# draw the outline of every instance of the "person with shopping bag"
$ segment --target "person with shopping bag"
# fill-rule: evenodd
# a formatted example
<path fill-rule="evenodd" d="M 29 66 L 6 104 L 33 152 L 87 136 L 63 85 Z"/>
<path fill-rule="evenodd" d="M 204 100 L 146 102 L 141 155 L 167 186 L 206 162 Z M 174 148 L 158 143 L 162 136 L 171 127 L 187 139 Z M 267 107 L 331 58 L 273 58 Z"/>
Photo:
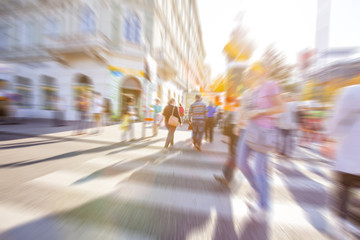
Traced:
<path fill-rule="evenodd" d="M 168 130 L 168 134 L 165 143 L 163 150 L 163 152 L 167 152 L 168 150 L 169 145 L 173 146 L 174 144 L 174 136 L 177 126 L 181 125 L 182 123 L 178 107 L 175 106 L 175 99 L 171 98 L 168 104 L 165 108 L 163 112 L 163 113 L 165 120 L 165 125 Z"/>
<path fill-rule="evenodd" d="M 270 210 L 269 197 L 269 188 L 267 168 L 268 168 L 268 153 L 275 150 L 276 143 L 275 116 L 285 111 L 284 104 L 280 95 L 280 88 L 276 82 L 268 79 L 266 67 L 259 62 L 253 65 L 252 70 L 256 75 L 257 86 L 252 93 L 251 109 L 248 113 L 248 122 L 244 135 L 244 139 L 240 143 L 237 150 L 237 165 L 255 192 L 253 196 L 257 198 L 257 204 L 250 207 L 252 218 L 258 221 L 266 221 Z M 255 155 L 254 162 L 254 170 L 249 164 L 251 152 Z"/>

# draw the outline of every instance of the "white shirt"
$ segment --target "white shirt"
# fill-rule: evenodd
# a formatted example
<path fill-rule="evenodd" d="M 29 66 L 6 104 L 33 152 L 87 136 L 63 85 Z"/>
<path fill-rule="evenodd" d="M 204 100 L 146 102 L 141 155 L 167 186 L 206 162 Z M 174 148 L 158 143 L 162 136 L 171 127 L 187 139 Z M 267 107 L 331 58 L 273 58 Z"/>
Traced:
<path fill-rule="evenodd" d="M 356 175 L 360 175 L 360 85 L 356 85 L 345 88 L 336 104 L 334 114 L 329 123 L 329 135 L 332 137 L 337 138 L 339 146 L 338 147 L 338 151 L 336 157 L 335 169 L 338 171 Z"/>
<path fill-rule="evenodd" d="M 244 91 L 241 97 L 241 106 L 238 112 L 236 119 L 237 119 L 237 124 L 240 120 L 244 125 L 240 127 L 242 128 L 245 129 L 249 119 L 248 116 L 248 114 L 252 107 L 251 105 L 252 105 L 253 90 L 249 90 Z M 242 119 L 239 119 L 240 118 Z"/>

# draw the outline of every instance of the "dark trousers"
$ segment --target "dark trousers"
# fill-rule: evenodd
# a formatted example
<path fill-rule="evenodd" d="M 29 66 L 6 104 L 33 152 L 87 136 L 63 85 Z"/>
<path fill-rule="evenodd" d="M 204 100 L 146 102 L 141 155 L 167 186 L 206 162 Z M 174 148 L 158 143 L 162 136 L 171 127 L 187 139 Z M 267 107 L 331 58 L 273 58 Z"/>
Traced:
<path fill-rule="evenodd" d="M 236 168 L 236 157 L 237 147 L 239 139 L 241 139 L 243 135 L 243 129 L 240 134 L 240 136 L 238 136 L 232 133 L 231 134 L 229 137 L 230 138 L 229 149 L 229 157 L 227 161 L 222 170 L 225 178 L 229 183 L 233 178 L 234 172 Z"/>
<path fill-rule="evenodd" d="M 203 120 L 194 120 L 192 121 L 193 139 L 193 143 L 199 146 L 200 148 L 202 140 L 205 128 L 205 121 Z"/>
<path fill-rule="evenodd" d="M 291 129 L 280 129 L 279 127 L 278 131 L 277 148 L 277 150 L 278 152 L 284 155 L 290 156 L 292 152 L 294 145 L 293 147 L 294 142 L 293 137 L 293 130 Z"/>
<path fill-rule="evenodd" d="M 77 129 L 78 132 L 82 132 L 82 131 L 87 129 L 88 127 L 88 125 L 87 120 L 88 116 L 87 112 L 79 111 L 79 119 Z"/>
<path fill-rule="evenodd" d="M 213 133 L 214 131 L 215 121 L 214 117 L 210 117 L 208 118 L 207 118 L 205 126 L 205 139 L 210 140 L 208 141 L 213 142 Z"/>
<path fill-rule="evenodd" d="M 53 117 L 54 115 L 53 122 L 54 126 L 63 126 L 64 124 L 64 113 L 61 111 L 54 111 Z"/>
<path fill-rule="evenodd" d="M 168 125 L 169 124 L 166 124 L 167 130 L 168 128 L 168 133 L 167 138 L 165 144 L 165 148 L 168 148 L 169 146 L 170 143 L 173 147 L 174 143 L 174 135 L 176 128 L 176 127 Z"/>
<path fill-rule="evenodd" d="M 342 172 L 337 172 L 336 177 L 337 177 L 335 194 L 334 199 L 332 206 L 333 207 L 336 214 L 341 218 L 345 219 L 349 217 L 348 205 L 351 191 L 352 188 L 360 186 L 360 175 L 354 175 Z"/>

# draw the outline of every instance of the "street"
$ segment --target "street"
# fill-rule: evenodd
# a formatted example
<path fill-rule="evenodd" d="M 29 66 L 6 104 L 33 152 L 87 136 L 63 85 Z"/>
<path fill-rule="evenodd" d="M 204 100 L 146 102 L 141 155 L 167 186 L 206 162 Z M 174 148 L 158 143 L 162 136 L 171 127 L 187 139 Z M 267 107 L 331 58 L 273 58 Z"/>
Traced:
<path fill-rule="evenodd" d="M 222 186 L 213 179 L 213 174 L 220 174 L 222 166 L 227 157 L 227 146 L 221 142 L 220 132 L 216 132 L 216 140 L 213 144 L 205 143 L 203 152 L 198 152 L 191 147 L 190 132 L 181 130 L 176 132 L 175 147 L 169 154 L 162 153 L 161 149 L 166 131 L 162 128 L 158 137 L 145 139 L 130 143 L 105 143 L 82 139 L 50 138 L 43 135 L 25 138 L 18 135 L 4 134 L 5 126 L 1 126 L 0 183 L 1 194 L 0 198 L 0 239 L 173 239 L 328 239 L 326 229 L 329 222 L 325 217 L 327 190 L 331 185 L 329 164 L 298 150 L 296 158 L 289 160 L 271 156 L 271 197 L 272 213 L 268 222 L 257 223 L 247 216 L 248 210 L 244 201 L 251 188 L 238 172 L 236 185 L 230 190 Z"/>

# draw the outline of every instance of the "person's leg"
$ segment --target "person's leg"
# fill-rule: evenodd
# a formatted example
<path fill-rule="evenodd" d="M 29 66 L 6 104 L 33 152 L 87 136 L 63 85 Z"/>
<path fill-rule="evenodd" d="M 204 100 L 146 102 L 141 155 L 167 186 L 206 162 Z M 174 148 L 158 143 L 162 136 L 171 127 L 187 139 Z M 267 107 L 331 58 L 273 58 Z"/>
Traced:
<path fill-rule="evenodd" d="M 153 136 L 156 136 L 157 134 L 157 129 L 156 126 L 157 128 L 156 117 L 154 117 L 153 124 Z"/>
<path fill-rule="evenodd" d="M 177 127 L 171 127 L 172 134 L 171 145 L 172 147 L 174 144 L 174 137 L 175 133 L 174 135 L 176 128 Z"/>
<path fill-rule="evenodd" d="M 287 145 L 288 145 L 287 142 L 288 130 L 286 129 L 282 129 L 282 137 L 283 141 L 282 139 L 283 146 L 282 144 L 282 149 L 281 153 L 284 155 L 286 155 L 287 151 L 286 153 Z"/>
<path fill-rule="evenodd" d="M 85 125 L 84 127 L 85 123 L 85 113 L 83 112 L 79 112 L 79 119 L 78 132 L 81 133 L 84 131 Z"/>
<path fill-rule="evenodd" d="M 237 154 L 236 158 L 237 160 L 237 165 L 247 180 L 254 190 L 258 192 L 258 188 L 255 181 L 253 172 L 252 171 L 249 165 L 249 160 L 250 152 L 252 151 L 248 146 L 245 141 L 245 137 L 244 136 L 241 141 L 239 141 L 237 150 Z"/>
<path fill-rule="evenodd" d="M 294 146 L 294 130 L 290 129 L 288 130 L 287 143 L 287 147 L 286 151 L 287 150 L 286 154 L 290 157 L 291 157 L 293 152 Z"/>
<path fill-rule="evenodd" d="M 214 126 L 214 118 L 210 118 L 210 124 L 209 129 L 210 141 L 212 144 L 213 140 Z"/>
<path fill-rule="evenodd" d="M 205 121 L 200 121 L 198 129 L 198 136 L 197 143 L 199 147 L 201 147 L 202 141 L 203 136 L 205 128 Z"/>
<path fill-rule="evenodd" d="M 192 128 L 193 132 L 193 141 L 194 145 L 197 145 L 198 133 L 198 123 L 195 119 L 195 122 L 194 120 L 192 124 L 193 130 Z"/>
<path fill-rule="evenodd" d="M 167 125 L 168 132 L 164 147 L 167 148 L 169 147 L 169 145 L 171 142 L 173 138 L 173 131 L 171 126 Z"/>
<path fill-rule="evenodd" d="M 269 207 L 269 198 L 268 194 L 269 190 L 268 177 L 267 173 L 268 157 L 266 153 L 264 153 L 256 152 L 255 161 L 255 174 L 256 186 L 257 184 L 260 199 L 259 200 L 259 205 L 262 209 L 267 210 Z"/>
<path fill-rule="evenodd" d="M 208 141 L 209 141 L 209 127 L 210 121 L 211 120 L 207 119 L 205 125 L 205 140 Z"/>
<path fill-rule="evenodd" d="M 129 126 L 130 136 L 130 140 L 134 140 L 135 139 L 134 134 L 134 122 L 131 122 Z"/>
<path fill-rule="evenodd" d="M 336 188 L 334 199 L 335 199 L 334 204 L 335 211 L 340 218 L 344 220 L 348 218 L 348 205 L 350 193 L 350 189 L 360 182 L 360 176 L 356 175 L 349 174 L 341 172 L 338 172 L 337 175 L 337 190 Z"/>

